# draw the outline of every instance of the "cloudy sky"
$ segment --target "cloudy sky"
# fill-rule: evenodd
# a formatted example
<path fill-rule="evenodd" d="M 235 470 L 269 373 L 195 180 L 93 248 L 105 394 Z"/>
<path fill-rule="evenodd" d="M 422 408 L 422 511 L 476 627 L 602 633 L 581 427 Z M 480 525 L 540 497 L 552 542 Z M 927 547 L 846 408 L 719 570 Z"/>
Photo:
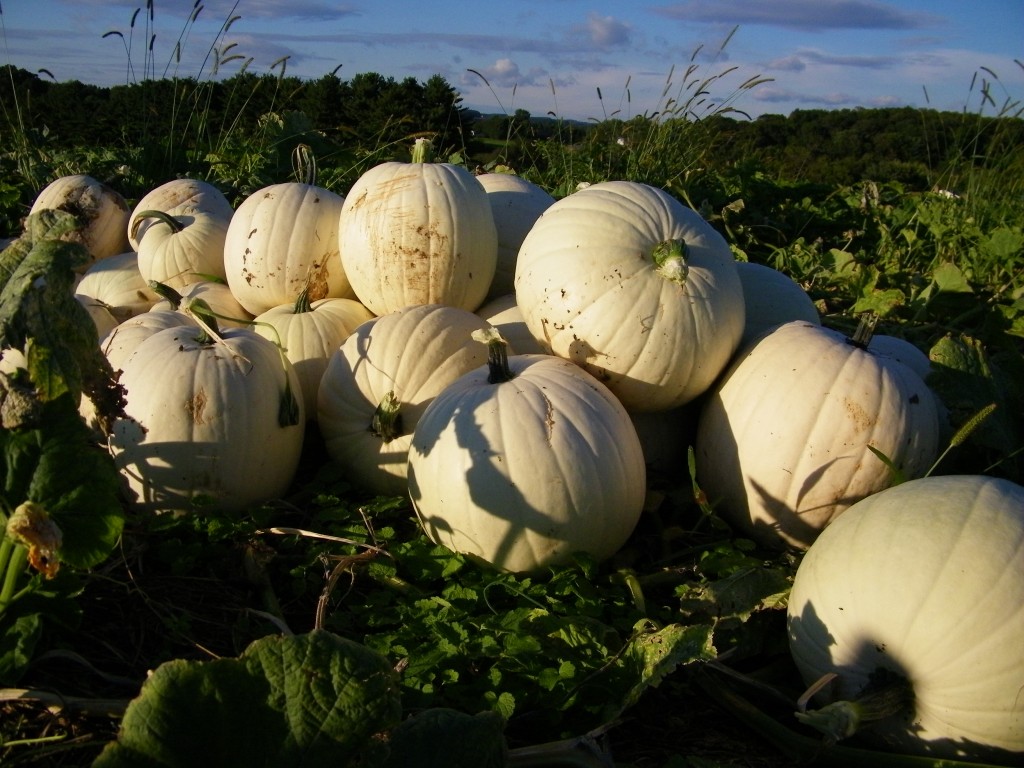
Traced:
<path fill-rule="evenodd" d="M 700 115 L 729 105 L 753 117 L 766 113 L 789 114 L 793 109 L 907 106 L 974 111 L 981 107 L 980 88 L 986 81 L 997 107 L 1024 97 L 1024 0 L 651 0 L 608 2 L 597 0 L 518 0 L 403 2 L 352 0 L 135 0 L 0 0 L 1 61 L 60 81 L 75 80 L 104 86 L 138 81 L 147 76 L 228 77 L 244 67 L 257 74 L 274 72 L 314 79 L 335 71 L 344 80 L 364 72 L 422 80 L 439 73 L 461 93 L 464 106 L 487 112 L 526 111 L 580 119 L 646 114 L 688 104 Z M 703 83 L 706 94 L 694 98 Z"/>

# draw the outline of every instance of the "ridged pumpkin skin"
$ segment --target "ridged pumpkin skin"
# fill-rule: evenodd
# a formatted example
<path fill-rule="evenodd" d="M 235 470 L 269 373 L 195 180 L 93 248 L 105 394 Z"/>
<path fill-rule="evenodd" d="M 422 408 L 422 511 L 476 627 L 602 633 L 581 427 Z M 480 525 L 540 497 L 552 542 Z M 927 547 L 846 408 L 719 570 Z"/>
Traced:
<path fill-rule="evenodd" d="M 731 359 L 744 328 L 744 294 L 731 252 L 723 237 L 699 215 L 659 189 L 634 182 L 612 181 L 590 186 L 561 199 L 547 209 L 527 235 L 518 255 L 514 290 L 527 327 L 545 350 L 576 363 L 607 385 L 631 411 L 665 410 L 688 403 L 706 390 Z M 683 253 L 659 266 L 661 243 L 683 243 Z"/>
<path fill-rule="evenodd" d="M 437 396 L 420 417 L 409 449 L 408 480 L 410 496 L 426 535 L 434 542 L 509 572 L 536 572 L 550 566 L 568 563 L 576 552 L 585 552 L 599 561 L 609 558 L 625 544 L 638 521 L 647 495 L 644 457 L 638 435 L 625 409 L 605 386 L 570 361 L 548 355 L 509 356 L 511 380 L 491 384 L 487 365 L 463 376 Z"/>
<path fill-rule="evenodd" d="M 147 311 L 159 300 L 159 296 L 151 290 L 139 271 L 138 264 L 138 255 L 134 252 L 124 252 L 94 263 L 85 271 L 75 288 L 75 294 L 89 297 L 107 305 L 112 309 L 114 315 L 123 320 Z"/>
<path fill-rule="evenodd" d="M 745 325 L 740 347 L 745 346 L 760 334 L 779 324 L 795 320 L 801 320 L 820 325 L 820 317 L 814 302 L 802 287 L 785 273 L 763 264 L 748 262 L 737 262 L 736 266 L 744 289 L 745 307 Z"/>
<path fill-rule="evenodd" d="M 346 197 L 338 229 L 342 263 L 356 295 L 375 315 L 384 315 L 412 305 L 443 304 L 474 312 L 483 302 L 491 285 L 497 262 L 497 234 L 487 194 L 475 177 L 459 166 L 443 163 L 387 162 L 369 169 L 357 179 Z"/>
<path fill-rule="evenodd" d="M 199 343 L 200 327 L 188 325 L 160 331 L 141 342 L 124 364 L 120 381 L 126 389 L 126 418 L 115 422 L 108 444 L 115 463 L 137 497 L 134 505 L 143 512 L 188 511 L 193 502 L 207 497 L 218 509 L 234 510 L 282 496 L 290 486 L 302 453 L 305 419 L 297 375 L 275 345 L 248 329 L 225 329 L 221 340 L 210 344 Z M 279 405 L 286 386 L 290 387 L 296 409 L 295 418 L 282 423 Z"/>
<path fill-rule="evenodd" d="M 224 261 L 228 285 L 240 304 L 254 316 L 273 308 L 291 302 L 308 284 L 310 301 L 326 298 L 353 298 L 351 287 L 343 269 L 338 250 L 338 221 L 344 197 L 316 185 L 298 182 L 284 182 L 265 187 L 252 193 L 241 202 L 229 223 L 224 245 Z"/>
<path fill-rule="evenodd" d="M 360 487 L 382 495 L 403 495 L 407 494 L 406 471 L 409 444 L 419 418 L 431 400 L 462 375 L 483 365 L 487 358 L 486 345 L 472 338 L 472 332 L 488 328 L 487 323 L 467 310 L 436 304 L 410 306 L 367 322 L 356 328 L 329 360 L 320 383 L 317 400 L 318 421 L 328 454 Z M 400 418 L 391 431 L 374 426 L 375 412 L 388 395 L 393 393 Z"/>
<path fill-rule="evenodd" d="M 909 478 L 922 475 L 936 459 L 939 436 L 938 414 L 935 399 L 921 378 L 900 362 L 860 349 L 839 332 L 800 320 L 781 325 L 744 350 L 703 402 L 696 439 L 696 466 L 699 480 L 711 503 L 740 531 L 771 545 L 805 549 L 825 526 L 853 503 L 892 484 L 892 472 L 871 450 L 869 444 L 886 456 Z"/>
<path fill-rule="evenodd" d="M 1024 487 L 1006 480 L 977 475 L 929 476 L 892 487 L 855 504 L 829 526 L 805 553 L 796 573 L 788 605 L 788 637 L 793 658 L 808 686 L 830 671 L 840 675 L 816 705 L 855 697 L 878 667 L 896 672 L 910 680 L 915 700 L 913 715 L 880 722 L 864 735 L 895 751 L 1019 766 L 1024 760 L 1024 559 Z"/>

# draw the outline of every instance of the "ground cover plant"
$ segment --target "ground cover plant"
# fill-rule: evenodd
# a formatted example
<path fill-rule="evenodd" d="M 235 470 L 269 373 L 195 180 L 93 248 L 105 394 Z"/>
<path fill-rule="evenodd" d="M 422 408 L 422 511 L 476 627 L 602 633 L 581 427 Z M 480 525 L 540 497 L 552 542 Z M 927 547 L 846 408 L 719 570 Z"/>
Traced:
<path fill-rule="evenodd" d="M 407 496 L 370 493 L 331 459 L 317 427 L 307 425 L 298 472 L 284 495 L 231 513 L 201 501 L 186 515 L 142 515 L 125 502 L 119 473 L 78 412 L 83 391 L 116 415 L 123 396 L 84 309 L 72 297 L 73 272 L 87 259 L 81 247 L 61 238 L 82 223 L 64 212 L 26 214 L 11 202 L 8 234 L 15 240 L 0 253 L 0 328 L 4 348 L 26 352 L 22 372 L 2 376 L 3 535 L 0 548 L 0 757 L 9 765 L 577 765 L 610 766 L 957 765 L 956 760 L 890 754 L 856 737 L 833 743 L 795 717 L 805 688 L 786 648 L 786 606 L 800 556 L 737 533 L 704 494 L 692 429 L 684 425 L 673 435 L 669 461 L 650 473 L 644 512 L 626 544 L 602 563 L 583 555 L 531 574 L 505 573 L 429 540 Z M 876 318 L 875 332 L 908 342 L 929 361 L 928 385 L 940 396 L 945 413 L 934 474 L 984 474 L 1021 484 L 1024 438 L 1024 223 L 1020 183 L 1021 147 L 989 136 L 1017 130 L 1021 111 L 1013 100 L 995 103 L 993 73 L 980 73 L 979 91 L 957 119 L 970 152 L 953 154 L 921 190 L 887 177 L 831 184 L 775 174 L 754 154 L 724 166 L 712 162 L 723 135 L 710 127 L 741 104 L 742 91 L 703 107 L 720 78 L 693 67 L 667 80 L 664 103 L 627 122 L 607 114 L 580 143 L 568 122 L 547 138 L 508 134 L 498 156 L 452 145 L 449 157 L 466 172 L 510 168 L 560 198 L 603 180 L 640 181 L 663 190 L 698 212 L 720 233 L 737 259 L 779 269 L 807 291 L 826 326 L 852 335 L 865 314 Z M 337 147 L 303 115 L 268 111 L 254 136 L 227 128 L 205 157 L 173 172 L 200 174 L 238 204 L 245 191 L 295 180 L 285 159 L 298 144 L 318 159 L 318 184 L 346 195 L 360 173 L 386 159 L 405 159 L 419 130 L 378 146 Z M 93 173 L 121 186 L 130 202 L 169 179 L 138 147 L 79 147 L 47 167 L 47 174 Z M 38 167 L 38 151 L 20 143 L 0 188 L 35 194 L 44 179 L 12 170 Z"/>

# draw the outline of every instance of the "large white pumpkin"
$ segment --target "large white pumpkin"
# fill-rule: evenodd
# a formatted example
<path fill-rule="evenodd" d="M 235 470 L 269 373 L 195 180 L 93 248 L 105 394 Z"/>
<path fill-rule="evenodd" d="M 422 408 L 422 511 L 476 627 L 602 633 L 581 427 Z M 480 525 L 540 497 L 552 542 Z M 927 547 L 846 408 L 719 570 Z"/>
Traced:
<path fill-rule="evenodd" d="M 432 401 L 419 419 L 409 449 L 408 476 L 409 494 L 426 535 L 435 542 L 509 572 L 534 572 L 571 561 L 574 554 L 583 552 L 600 561 L 611 557 L 625 544 L 638 522 L 647 495 L 644 456 L 635 428 L 623 406 L 605 386 L 572 362 L 548 355 L 495 356 L 493 341 L 488 364 L 459 378 Z"/>
<path fill-rule="evenodd" d="M 483 302 L 491 285 L 497 262 L 497 233 L 487 194 L 477 179 L 462 167 L 445 163 L 392 161 L 370 168 L 357 179 L 346 197 L 341 216 L 339 234 L 342 263 L 357 297 L 376 315 L 383 315 L 411 305 L 444 304 L 474 312 Z"/>
<path fill-rule="evenodd" d="M 236 510 L 282 496 L 289 488 L 298 465 L 303 444 L 305 419 L 298 378 L 276 345 L 247 328 L 223 329 L 218 340 L 208 339 L 200 326 L 191 324 L 159 331 L 138 344 L 123 366 L 120 382 L 126 388 L 126 418 L 117 420 L 107 441 L 115 463 L 136 496 L 135 507 L 146 512 L 186 512 L 196 504 L 210 503 L 219 509 Z"/>
<path fill-rule="evenodd" d="M 740 531 L 770 544 L 806 548 L 823 528 L 853 503 L 894 483 L 891 469 L 870 450 L 877 449 L 908 477 L 921 476 L 937 457 L 939 434 L 938 412 L 933 394 L 915 372 L 900 362 L 871 353 L 837 331 L 803 321 L 793 321 L 776 327 L 743 352 L 703 401 L 695 445 L 698 478 L 711 503 Z"/>
<path fill-rule="evenodd" d="M 488 328 L 488 323 L 469 311 L 445 305 L 413 305 L 366 322 L 353 331 L 330 358 L 318 389 L 317 418 L 328 454 L 360 488 L 382 495 L 406 495 L 406 469 L 409 444 L 418 420 L 430 401 L 460 376 L 485 364 L 487 357 L 486 345 L 473 339 L 472 332 Z"/>
<path fill-rule="evenodd" d="M 526 236 L 518 256 L 514 290 L 527 327 L 545 350 L 576 363 L 607 385 L 631 411 L 664 410 L 688 403 L 706 390 L 727 364 L 737 346 L 744 328 L 744 294 L 732 254 L 724 238 L 699 215 L 659 189 L 635 182 L 613 181 L 591 185 L 560 200 L 547 209 Z"/>
<path fill-rule="evenodd" d="M 317 185 L 300 182 L 282 182 L 255 191 L 241 202 L 229 223 L 224 245 L 224 261 L 228 285 L 240 304 L 254 316 L 292 301 L 306 287 L 311 301 L 332 297 L 349 298 L 354 297 L 339 256 L 338 223 L 344 197 Z"/>
<path fill-rule="evenodd" d="M 829 526 L 805 553 L 797 571 L 788 604 L 788 636 L 793 659 L 808 686 L 830 672 L 839 675 L 814 704 L 855 699 L 878 669 L 906 678 L 914 701 L 903 713 L 875 723 L 863 736 L 888 749 L 928 756 L 1014 765 L 1024 764 L 1024 511 L 1024 486 L 980 474 L 920 478 L 882 491 L 855 504 Z"/>
<path fill-rule="evenodd" d="M 804 289 L 788 275 L 770 266 L 749 262 L 737 262 L 736 266 L 743 286 L 745 305 L 745 324 L 740 346 L 744 346 L 762 333 L 781 323 L 797 320 L 820 324 L 820 318 L 816 305 Z"/>

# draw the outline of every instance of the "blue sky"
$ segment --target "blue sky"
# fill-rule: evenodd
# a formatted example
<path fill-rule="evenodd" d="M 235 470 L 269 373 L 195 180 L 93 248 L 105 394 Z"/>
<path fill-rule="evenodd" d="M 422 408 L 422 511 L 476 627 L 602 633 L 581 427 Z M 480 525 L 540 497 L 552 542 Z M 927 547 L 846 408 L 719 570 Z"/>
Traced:
<path fill-rule="evenodd" d="M 254 73 L 279 72 L 314 79 L 336 70 L 343 80 L 364 72 L 422 80 L 439 73 L 461 93 L 464 106 L 487 112 L 526 111 L 580 119 L 648 114 L 695 100 L 690 97 L 706 79 L 708 93 L 694 112 L 702 115 L 729 105 L 754 117 L 765 113 L 788 114 L 795 109 L 908 106 L 977 111 L 984 78 L 998 107 L 1024 96 L 1024 0 L 649 0 L 633 1 L 559 0 L 393 2 L 308 0 L 143 0 L 0 0 L 3 39 L 0 61 L 62 81 L 74 80 L 106 86 L 167 74 L 205 79 L 231 76 L 245 66 Z M 744 82 L 769 79 L 748 89 Z M 146 54 L 153 34 L 152 56 Z"/>

